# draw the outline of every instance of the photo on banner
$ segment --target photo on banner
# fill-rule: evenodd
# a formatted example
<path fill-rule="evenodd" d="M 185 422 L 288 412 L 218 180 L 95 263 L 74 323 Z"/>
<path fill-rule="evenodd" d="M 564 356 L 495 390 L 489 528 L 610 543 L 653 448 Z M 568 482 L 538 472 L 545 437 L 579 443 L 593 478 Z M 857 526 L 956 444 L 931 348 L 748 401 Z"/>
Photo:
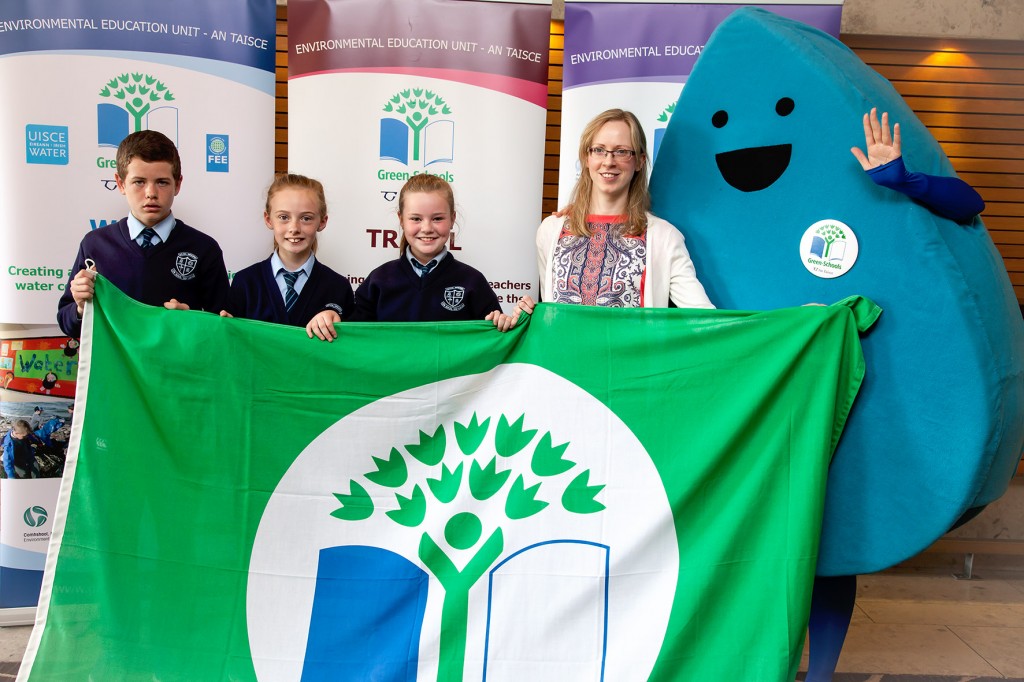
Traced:
<path fill-rule="evenodd" d="M 318 258 L 347 277 L 355 289 L 376 266 L 399 257 L 398 194 L 407 179 L 424 172 L 446 179 L 454 190 L 457 219 L 448 247 L 454 256 L 484 273 L 506 311 L 537 286 L 534 236 L 541 212 L 547 95 L 550 3 L 447 0 L 427 4 L 414 0 L 395 0 L 381 13 L 379 0 L 292 0 L 289 4 L 289 169 L 324 182 L 332 222 L 319 240 Z"/>
<path fill-rule="evenodd" d="M 115 152 L 120 141 L 131 132 L 148 129 L 163 132 L 178 146 L 182 160 L 182 189 L 174 204 L 174 214 L 219 240 L 229 270 L 237 270 L 261 256 L 265 246 L 251 237 L 262 224 L 263 193 L 273 176 L 276 6 L 273 0 L 234 0 L 212 3 L 197 0 L 141 6 L 106 0 L 53 3 L 9 0 L 0 5 L 3 39 L 0 43 L 0 80 L 8 92 L 38 94 L 7 98 L 0 106 L 0 181 L 6 189 L 4 247 L 0 251 L 0 324 L 51 325 L 82 236 L 124 218 L 128 210 L 115 182 Z"/>
<path fill-rule="evenodd" d="M 565 0 L 564 66 L 558 190 L 558 206 L 565 206 L 580 171 L 578 156 L 579 138 L 587 122 L 602 111 L 613 108 L 626 109 L 636 114 L 644 129 L 653 166 L 663 136 L 685 82 L 711 33 L 730 14 L 744 5 L 730 2 L 645 2 L 641 1 Z M 806 23 L 838 37 L 843 0 L 769 1 L 756 4 L 775 13 Z"/>

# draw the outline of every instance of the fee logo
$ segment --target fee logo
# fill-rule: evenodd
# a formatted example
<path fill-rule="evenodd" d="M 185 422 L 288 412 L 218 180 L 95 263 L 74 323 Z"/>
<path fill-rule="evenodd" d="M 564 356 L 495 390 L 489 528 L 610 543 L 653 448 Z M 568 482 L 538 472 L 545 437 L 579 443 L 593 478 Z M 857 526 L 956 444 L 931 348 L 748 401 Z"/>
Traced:
<path fill-rule="evenodd" d="M 65 165 L 69 163 L 69 151 L 68 126 L 61 126 L 34 124 L 27 124 L 26 129 L 26 163 L 32 164 Z"/>
<path fill-rule="evenodd" d="M 26 525 L 35 528 L 43 526 L 46 522 L 48 518 L 48 512 L 44 507 L 36 505 L 26 509 L 23 515 L 23 519 Z"/>
<path fill-rule="evenodd" d="M 397 161 L 407 166 L 415 164 L 425 167 L 438 162 L 452 162 L 454 157 L 454 121 L 448 118 L 440 118 L 453 112 L 443 98 L 432 91 L 421 88 L 412 88 L 398 92 L 385 103 L 383 111 L 389 115 L 380 119 L 380 159 Z"/>
<path fill-rule="evenodd" d="M 97 105 L 98 145 L 102 147 L 115 147 L 130 133 L 145 130 L 154 130 L 164 133 L 177 145 L 178 137 L 178 108 L 167 103 L 174 101 L 175 97 L 166 84 L 149 74 L 138 72 L 120 74 L 107 81 L 99 92 L 102 101 Z"/>
<path fill-rule="evenodd" d="M 843 275 L 853 267 L 859 254 L 859 245 L 855 234 L 851 228 L 840 221 L 828 219 L 814 223 L 806 230 L 800 242 L 800 257 L 806 269 L 817 277 L 830 279 Z"/>
<path fill-rule="evenodd" d="M 229 136 L 224 134 L 207 134 L 206 139 L 206 156 L 207 172 L 221 172 L 225 173 L 229 172 L 229 158 L 230 154 L 229 143 Z"/>

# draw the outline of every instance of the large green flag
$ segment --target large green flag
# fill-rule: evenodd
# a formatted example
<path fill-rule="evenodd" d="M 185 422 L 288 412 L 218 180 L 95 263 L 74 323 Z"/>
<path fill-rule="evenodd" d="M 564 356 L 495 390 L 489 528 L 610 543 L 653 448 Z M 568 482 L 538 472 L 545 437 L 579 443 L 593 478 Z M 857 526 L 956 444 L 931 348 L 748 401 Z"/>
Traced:
<path fill-rule="evenodd" d="M 39 611 L 20 679 L 43 680 L 579 680 L 793 680 L 803 644 L 828 463 L 864 373 L 858 333 L 878 312 L 869 302 L 755 313 L 695 310 L 614 310 L 546 304 L 505 335 L 487 323 L 343 324 L 333 344 L 308 339 L 302 329 L 143 306 L 127 298 L 101 277 L 85 320 L 75 426 Z"/>

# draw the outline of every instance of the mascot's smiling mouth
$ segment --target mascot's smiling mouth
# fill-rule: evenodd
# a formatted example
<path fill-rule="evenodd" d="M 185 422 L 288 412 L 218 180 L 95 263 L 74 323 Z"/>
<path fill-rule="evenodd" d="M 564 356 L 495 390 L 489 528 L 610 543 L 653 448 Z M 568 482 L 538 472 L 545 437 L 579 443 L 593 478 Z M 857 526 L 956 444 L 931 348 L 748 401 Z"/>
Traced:
<path fill-rule="evenodd" d="M 770 186 L 781 177 L 788 167 L 790 161 L 792 148 L 791 144 L 776 145 L 747 148 L 716 154 L 716 163 L 723 178 L 729 185 L 743 192 L 759 191 Z"/>

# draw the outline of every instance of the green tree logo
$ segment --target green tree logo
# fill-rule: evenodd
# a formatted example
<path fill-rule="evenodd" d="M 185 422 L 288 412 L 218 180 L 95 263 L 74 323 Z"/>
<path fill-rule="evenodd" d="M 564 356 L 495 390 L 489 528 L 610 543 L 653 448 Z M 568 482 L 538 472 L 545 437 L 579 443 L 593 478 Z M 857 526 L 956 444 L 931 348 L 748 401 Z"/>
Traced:
<path fill-rule="evenodd" d="M 120 100 L 127 111 L 132 115 L 134 126 L 133 132 L 141 131 L 143 118 L 151 109 L 153 105 L 161 101 L 169 102 L 175 100 L 174 96 L 165 84 L 152 76 L 141 73 L 124 73 L 113 78 L 106 83 L 99 93 L 100 97 Z"/>
<path fill-rule="evenodd" d="M 439 114 L 446 115 L 451 114 L 451 109 L 443 98 L 431 91 L 421 88 L 405 89 L 395 94 L 383 107 L 384 112 L 402 115 L 406 124 L 413 130 L 413 160 L 420 160 L 420 154 L 421 132 L 429 122 L 431 117 Z"/>
<path fill-rule="evenodd" d="M 661 113 L 656 120 L 661 123 L 667 123 L 674 112 L 677 105 L 677 101 L 667 106 Z"/>
<path fill-rule="evenodd" d="M 502 413 L 492 434 L 495 456 L 485 463 L 474 457 L 491 431 L 491 417 L 479 422 L 475 412 L 467 425 L 455 422 L 451 431 L 461 459 L 453 468 L 443 463 L 450 436 L 442 424 L 431 434 L 419 431 L 419 442 L 392 448 L 387 457 L 373 457 L 375 470 L 349 481 L 349 493 L 333 493 L 341 505 L 331 515 L 348 523 L 369 519 L 377 510 L 374 503 L 393 496 L 398 508 L 383 512 L 392 522 L 408 528 L 418 528 L 427 517 L 428 508 L 438 510 L 447 520 L 443 525 L 443 540 L 453 550 L 449 554 L 427 530 L 420 535 L 417 555 L 444 590 L 441 619 L 438 681 L 462 681 L 464 670 L 470 590 L 505 551 L 503 525 L 518 522 L 541 513 L 553 503 L 574 514 L 595 514 L 606 508 L 597 498 L 605 485 L 590 485 L 590 470 L 564 457 L 570 443 L 555 444 L 550 431 L 535 440 L 537 430 L 524 429 L 525 414 L 512 422 Z M 478 515 L 449 507 L 463 492 L 495 509 L 503 523 L 488 529 Z M 511 468 L 498 469 L 499 460 L 522 462 L 540 481 L 530 486 L 522 474 L 513 477 Z M 368 485 L 385 489 L 371 496 Z"/>
<path fill-rule="evenodd" d="M 835 224 L 829 223 L 817 229 L 815 233 L 825 241 L 826 246 L 822 258 L 828 258 L 831 249 L 834 242 L 846 239 L 846 235 L 842 228 Z"/>

